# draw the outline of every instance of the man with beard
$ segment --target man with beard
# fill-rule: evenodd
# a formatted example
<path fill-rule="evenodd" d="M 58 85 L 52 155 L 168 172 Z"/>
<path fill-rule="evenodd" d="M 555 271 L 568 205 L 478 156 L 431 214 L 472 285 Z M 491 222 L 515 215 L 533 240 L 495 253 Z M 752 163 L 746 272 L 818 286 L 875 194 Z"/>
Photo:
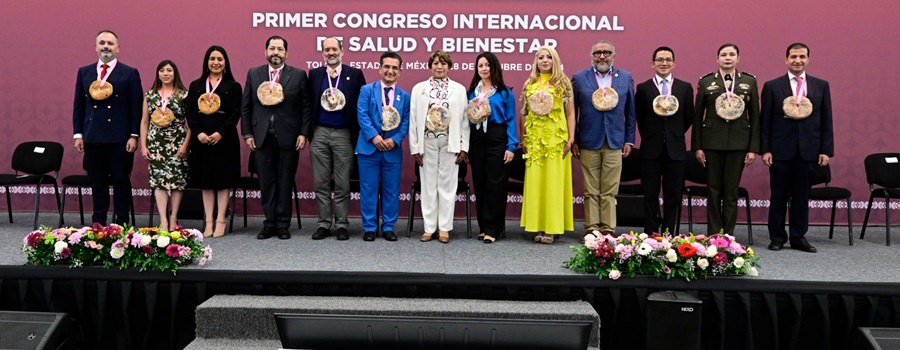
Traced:
<path fill-rule="evenodd" d="M 265 53 L 269 64 L 250 69 L 247 75 L 242 104 L 242 131 L 247 147 L 256 153 L 257 168 L 260 181 L 262 206 L 265 215 L 264 226 L 258 235 L 257 239 L 267 239 L 275 235 L 282 239 L 288 239 L 292 236 L 289 231 L 291 216 L 291 195 L 298 163 L 299 151 L 306 147 L 310 120 L 310 105 L 306 73 L 302 70 L 286 65 L 288 43 L 283 37 L 273 36 L 267 39 Z"/>
<path fill-rule="evenodd" d="M 310 71 L 309 96 L 313 99 L 310 126 L 310 153 L 313 172 L 313 180 L 318 206 L 319 218 L 317 231 L 311 237 L 315 240 L 323 239 L 331 235 L 332 226 L 336 227 L 336 234 L 338 241 L 350 239 L 347 230 L 349 222 L 347 217 L 350 199 L 350 187 L 349 180 L 353 164 L 354 147 L 359 133 L 359 125 L 357 119 L 357 104 L 360 88 L 367 83 L 361 70 L 342 64 L 342 43 L 339 39 L 332 37 L 322 41 L 322 52 L 326 65 Z M 334 186 L 334 198 L 332 201 L 332 179 Z"/>
<path fill-rule="evenodd" d="M 107 213 L 110 202 L 108 194 L 110 180 L 114 189 L 114 224 L 126 224 L 132 200 L 130 173 L 133 163 L 133 153 L 137 148 L 143 104 L 143 93 L 138 71 L 118 61 L 116 56 L 119 51 L 118 37 L 113 31 L 103 30 L 96 36 L 95 49 L 99 56 L 99 62 L 79 68 L 76 82 L 73 113 L 74 135 L 74 146 L 78 152 L 84 152 L 84 166 L 91 181 L 93 208 L 92 222 L 107 225 Z"/>
<path fill-rule="evenodd" d="M 611 42 L 603 39 L 593 45 L 591 52 L 592 67 L 574 74 L 572 82 L 576 114 L 576 131 L 573 155 L 580 160 L 583 174 L 584 202 L 584 223 L 585 235 L 598 231 L 604 234 L 615 234 L 616 216 L 615 197 L 618 192 L 623 157 L 628 157 L 635 140 L 635 117 L 634 84 L 631 73 L 614 67 L 615 49 Z"/>

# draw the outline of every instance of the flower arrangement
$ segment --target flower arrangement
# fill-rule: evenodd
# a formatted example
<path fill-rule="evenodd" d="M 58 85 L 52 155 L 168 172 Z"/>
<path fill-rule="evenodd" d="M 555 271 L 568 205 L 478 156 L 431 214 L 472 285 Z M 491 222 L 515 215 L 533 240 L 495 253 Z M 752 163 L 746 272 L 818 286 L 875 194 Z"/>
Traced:
<path fill-rule="evenodd" d="M 650 235 L 642 233 L 636 236 L 633 232 L 616 237 L 594 231 L 594 235 L 586 235 L 585 244 L 571 247 L 576 254 L 566 262 L 565 266 L 573 271 L 583 273 L 595 273 L 601 279 L 605 277 L 616 280 L 625 275 L 632 277 L 636 275 L 652 275 L 656 277 L 694 279 L 701 277 L 732 275 L 758 276 L 758 259 L 753 250 L 736 242 L 733 236 L 726 234 L 701 235 L 683 234 L 676 236 L 655 233 Z"/>
<path fill-rule="evenodd" d="M 176 272 L 178 268 L 196 261 L 203 267 L 212 257 L 212 247 L 202 245 L 203 239 L 202 233 L 195 229 L 185 229 L 179 225 L 170 231 L 165 231 L 155 227 L 136 229 L 132 227 L 127 228 L 117 225 L 102 226 L 96 223 L 92 226 L 78 229 L 72 227 L 53 229 L 46 227 L 31 232 L 24 238 L 22 250 L 26 255 L 28 264 L 37 265 L 65 264 L 72 267 L 91 266 L 102 266 L 106 268 L 136 268 L 142 271 L 149 269 L 154 270 Z"/>

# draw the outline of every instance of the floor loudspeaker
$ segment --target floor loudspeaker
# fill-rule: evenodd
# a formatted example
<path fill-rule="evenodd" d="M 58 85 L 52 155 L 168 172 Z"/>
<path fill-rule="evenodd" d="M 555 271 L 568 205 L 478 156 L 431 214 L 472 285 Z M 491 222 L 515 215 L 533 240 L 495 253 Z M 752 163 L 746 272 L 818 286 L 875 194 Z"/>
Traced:
<path fill-rule="evenodd" d="M 0 311 L 0 349 L 33 350 L 53 350 L 60 349 L 65 342 L 61 325 L 66 315 L 65 313 L 26 312 L 5 311 Z"/>
<path fill-rule="evenodd" d="M 852 349 L 861 350 L 875 350 L 900 349 L 900 328 L 874 328 L 860 327 L 856 343 L 857 345 Z"/>
<path fill-rule="evenodd" d="M 647 309 L 647 317 L 646 342 L 648 350 L 695 350 L 701 348 L 700 337 L 702 302 L 692 295 L 679 291 L 664 291 L 651 294 L 648 298 Z"/>

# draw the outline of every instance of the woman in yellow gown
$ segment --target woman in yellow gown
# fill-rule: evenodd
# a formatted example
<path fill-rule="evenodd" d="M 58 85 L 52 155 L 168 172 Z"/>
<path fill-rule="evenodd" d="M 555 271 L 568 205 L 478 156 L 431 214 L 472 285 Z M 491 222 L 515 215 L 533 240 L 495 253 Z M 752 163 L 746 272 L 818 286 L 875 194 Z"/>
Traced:
<path fill-rule="evenodd" d="M 526 232 L 536 232 L 535 241 L 548 244 L 553 242 L 555 236 L 574 229 L 571 155 L 570 151 L 574 140 L 575 125 L 572 86 L 567 77 L 563 74 L 558 53 L 552 47 L 544 46 L 537 52 L 530 77 L 525 84 L 522 98 L 524 121 L 523 148 L 526 165 L 521 223 Z"/>

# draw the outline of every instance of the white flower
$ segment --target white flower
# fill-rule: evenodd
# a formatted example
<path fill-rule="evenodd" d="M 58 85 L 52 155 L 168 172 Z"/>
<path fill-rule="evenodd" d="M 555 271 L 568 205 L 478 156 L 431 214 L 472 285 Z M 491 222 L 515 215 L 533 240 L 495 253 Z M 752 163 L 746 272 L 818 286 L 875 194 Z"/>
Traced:
<path fill-rule="evenodd" d="M 666 254 L 666 259 L 670 262 L 675 262 L 677 259 L 677 254 L 675 250 L 671 249 L 669 249 Z"/>
<path fill-rule="evenodd" d="M 649 244 L 645 243 L 641 243 L 638 249 L 638 254 L 643 256 L 647 256 L 651 253 L 653 249 Z"/>
<path fill-rule="evenodd" d="M 608 277 L 613 280 L 616 280 L 620 278 L 621 276 L 621 275 L 620 271 L 616 270 L 612 270 L 611 272 L 610 270 Z"/>
<path fill-rule="evenodd" d="M 649 237 L 646 233 L 642 233 L 640 234 L 639 234 L 638 238 L 641 240 L 645 240 Z"/>
<path fill-rule="evenodd" d="M 199 261 L 199 265 L 202 266 L 203 266 L 207 263 L 208 259 L 206 257 L 202 257 Z"/>
<path fill-rule="evenodd" d="M 157 241 L 157 246 L 161 248 L 167 247 L 168 246 L 170 242 L 170 238 L 167 236 L 160 236 Z"/>
<path fill-rule="evenodd" d="M 706 256 L 710 258 L 715 257 L 718 252 L 716 247 L 711 245 L 707 248 L 706 255 Z"/>
<path fill-rule="evenodd" d="M 756 268 L 751 266 L 752 267 L 749 267 L 747 274 L 750 276 L 754 276 L 752 277 L 758 276 L 758 272 Z"/>
<path fill-rule="evenodd" d="M 705 270 L 709 265 L 709 264 L 708 260 L 704 258 L 700 258 L 699 260 L 698 258 L 697 264 L 701 269 Z"/>
<path fill-rule="evenodd" d="M 60 254 L 61 254 L 64 249 L 68 247 L 68 244 L 64 241 L 57 241 L 54 245 L 54 249 L 55 253 Z"/>
<path fill-rule="evenodd" d="M 745 261 L 742 257 L 737 257 L 734 261 L 733 263 L 735 267 L 740 268 L 744 265 Z"/>
<path fill-rule="evenodd" d="M 110 250 L 110 254 L 112 258 L 116 259 L 120 259 L 124 254 L 124 248 L 114 248 Z"/>
<path fill-rule="evenodd" d="M 152 240 L 152 237 L 149 235 L 142 235 L 140 243 L 141 243 L 141 246 L 145 246 L 150 244 Z"/>

